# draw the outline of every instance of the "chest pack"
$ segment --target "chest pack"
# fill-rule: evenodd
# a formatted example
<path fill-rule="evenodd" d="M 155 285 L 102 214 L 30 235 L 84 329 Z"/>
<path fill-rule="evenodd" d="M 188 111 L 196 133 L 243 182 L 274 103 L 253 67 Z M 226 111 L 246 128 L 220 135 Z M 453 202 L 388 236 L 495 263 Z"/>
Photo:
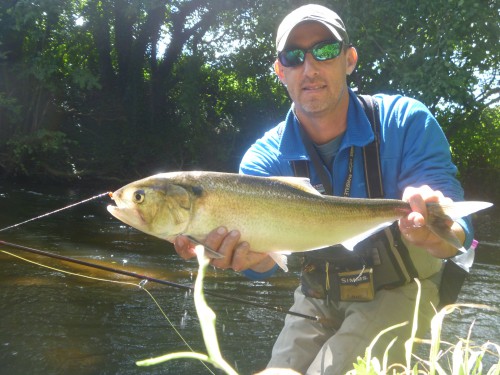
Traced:
<path fill-rule="evenodd" d="M 370 300 L 365 295 L 365 291 L 356 284 L 356 279 L 361 283 L 371 278 L 370 283 L 374 291 L 384 288 L 394 288 L 410 282 L 415 278 L 419 276 L 407 249 L 403 242 L 396 222 L 388 228 L 379 232 L 356 245 L 353 251 L 347 250 L 341 244 L 314 251 L 305 253 L 302 263 L 301 282 L 303 294 L 316 298 L 324 298 L 336 301 L 341 300 Z M 375 136 L 374 141 L 362 148 L 367 196 L 371 198 L 383 198 L 384 194 L 380 158 L 380 121 L 378 104 L 371 96 L 361 95 L 357 97 L 372 127 Z M 296 160 L 291 162 L 295 176 L 310 178 L 310 163 L 314 166 L 325 189 L 326 194 L 333 194 L 329 177 L 321 174 L 324 169 L 320 162 L 316 151 L 305 143 L 311 160 Z M 343 282 L 354 284 L 361 292 L 346 292 L 348 296 L 343 295 L 343 291 L 348 289 L 341 287 Z"/>

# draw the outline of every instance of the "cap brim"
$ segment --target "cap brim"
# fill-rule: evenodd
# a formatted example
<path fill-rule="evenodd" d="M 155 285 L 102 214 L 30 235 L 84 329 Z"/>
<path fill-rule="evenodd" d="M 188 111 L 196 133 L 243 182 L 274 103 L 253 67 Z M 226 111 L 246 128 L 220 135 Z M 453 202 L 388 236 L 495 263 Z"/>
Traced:
<path fill-rule="evenodd" d="M 340 41 L 344 41 L 342 37 L 337 30 L 337 29 L 330 24 L 321 20 L 303 20 L 295 25 L 284 33 L 279 41 L 277 45 L 277 51 L 280 52 L 284 49 L 288 40 L 288 38 L 290 34 L 293 30 L 294 28 L 303 23 L 310 22 L 316 22 L 320 23 L 326 27 L 332 34 L 336 39 Z"/>

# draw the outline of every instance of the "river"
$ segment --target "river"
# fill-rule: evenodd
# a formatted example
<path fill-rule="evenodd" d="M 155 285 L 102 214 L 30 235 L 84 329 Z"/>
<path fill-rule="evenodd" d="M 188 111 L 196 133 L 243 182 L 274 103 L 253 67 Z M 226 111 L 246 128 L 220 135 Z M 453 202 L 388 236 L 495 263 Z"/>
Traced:
<path fill-rule="evenodd" d="M 197 374 L 210 373 L 201 363 L 194 360 L 178 360 L 154 367 L 140 368 L 135 365 L 136 361 L 173 352 L 189 350 L 169 322 L 173 324 L 184 340 L 196 351 L 205 352 L 191 292 L 148 282 L 145 287 L 165 312 L 165 317 L 149 294 L 138 286 L 138 280 L 31 254 L 0 244 L 0 370 L 0 374 Z M 109 198 L 103 197 L 61 212 L 0 232 L 0 240 L 47 251 L 186 285 L 192 285 L 197 271 L 197 261 L 184 261 L 176 255 L 170 244 L 132 229 L 113 218 L 106 210 Z M 207 295 L 208 302 L 217 315 L 217 329 L 222 352 L 227 361 L 241 374 L 250 374 L 262 369 L 268 360 L 273 343 L 283 324 L 284 314 Z M 499 279 L 500 267 L 500 212 L 491 210 L 478 216 L 475 221 L 480 244 L 477 250 L 476 262 L 462 290 L 458 302 L 483 304 L 500 309 Z M 26 220 L 103 192 L 53 187 L 31 187 L 13 186 L 0 182 L 0 229 Z M 221 294 L 237 297 L 265 305 L 288 308 L 292 302 L 292 292 L 298 284 L 298 257 L 292 257 L 290 273 L 280 273 L 267 281 L 251 282 L 234 272 L 209 269 L 205 282 L 206 288 Z M 458 337 L 465 338 L 473 321 L 471 338 L 478 346 L 489 340 L 500 344 L 500 320 L 498 312 L 479 309 L 465 308 L 459 313 L 454 313 L 445 320 L 442 337 L 456 344 Z M 16 255 L 41 264 L 31 263 L 12 255 Z M 63 269 L 74 274 L 59 272 Z"/>

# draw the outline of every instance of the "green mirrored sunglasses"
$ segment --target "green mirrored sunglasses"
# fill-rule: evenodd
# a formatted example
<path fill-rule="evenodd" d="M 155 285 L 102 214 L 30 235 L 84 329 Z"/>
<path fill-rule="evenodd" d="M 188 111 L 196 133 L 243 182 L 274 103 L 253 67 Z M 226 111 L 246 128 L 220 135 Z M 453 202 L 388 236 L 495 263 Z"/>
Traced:
<path fill-rule="evenodd" d="M 286 67 L 293 67 L 298 66 L 304 63 L 307 52 L 310 52 L 314 59 L 318 61 L 324 61 L 333 59 L 340 55 L 343 43 L 342 41 L 323 41 L 316 44 L 309 49 L 294 48 L 292 49 L 286 49 L 278 53 L 278 58 L 282 65 Z"/>

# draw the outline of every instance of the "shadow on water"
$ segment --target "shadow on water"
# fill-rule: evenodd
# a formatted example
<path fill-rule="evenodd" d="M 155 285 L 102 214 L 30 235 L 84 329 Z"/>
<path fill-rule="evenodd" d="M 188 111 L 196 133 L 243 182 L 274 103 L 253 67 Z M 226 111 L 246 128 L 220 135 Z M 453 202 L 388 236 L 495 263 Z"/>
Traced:
<path fill-rule="evenodd" d="M 30 263 L 0 252 L 0 374 L 159 374 L 210 373 L 198 361 L 178 360 L 165 365 L 143 369 L 135 366 L 135 361 L 176 351 L 188 350 L 149 295 L 138 286 L 138 280 L 29 254 L 0 245 L 1 249 L 43 264 L 76 273 L 130 284 L 105 282 L 71 275 Z M 197 267 L 197 262 L 180 260 L 168 243 L 140 233 L 122 224 L 108 214 L 105 207 L 111 202 L 105 197 L 1 233 L 1 240 L 52 252 L 187 285 L 193 282 Z M 282 326 L 284 315 L 268 310 L 207 296 L 207 300 L 216 313 L 220 345 L 225 358 L 242 374 L 249 374 L 263 368 L 268 361 L 273 343 Z M 65 189 L 25 188 L 2 186 L 0 190 L 0 229 L 100 193 Z M 207 288 L 216 292 L 270 305 L 289 307 L 292 302 L 292 292 L 298 284 L 297 257 L 291 260 L 293 270 L 264 282 L 252 282 L 231 271 L 209 271 L 206 282 Z M 500 263 L 497 254 L 500 249 L 499 235 L 495 230 L 500 220 L 496 214 L 496 222 L 480 223 L 478 259 L 463 289 L 459 302 L 484 303 L 500 309 L 499 281 L 496 276 L 500 270 Z M 149 283 L 145 286 L 153 295 L 185 340 L 197 351 L 205 352 L 191 293 L 169 287 Z M 500 321 L 496 312 L 467 309 L 446 319 L 443 336 L 452 342 L 457 342 L 456 337 L 466 337 L 471 323 L 475 320 L 472 337 L 479 345 L 489 340 L 500 342 Z"/>

